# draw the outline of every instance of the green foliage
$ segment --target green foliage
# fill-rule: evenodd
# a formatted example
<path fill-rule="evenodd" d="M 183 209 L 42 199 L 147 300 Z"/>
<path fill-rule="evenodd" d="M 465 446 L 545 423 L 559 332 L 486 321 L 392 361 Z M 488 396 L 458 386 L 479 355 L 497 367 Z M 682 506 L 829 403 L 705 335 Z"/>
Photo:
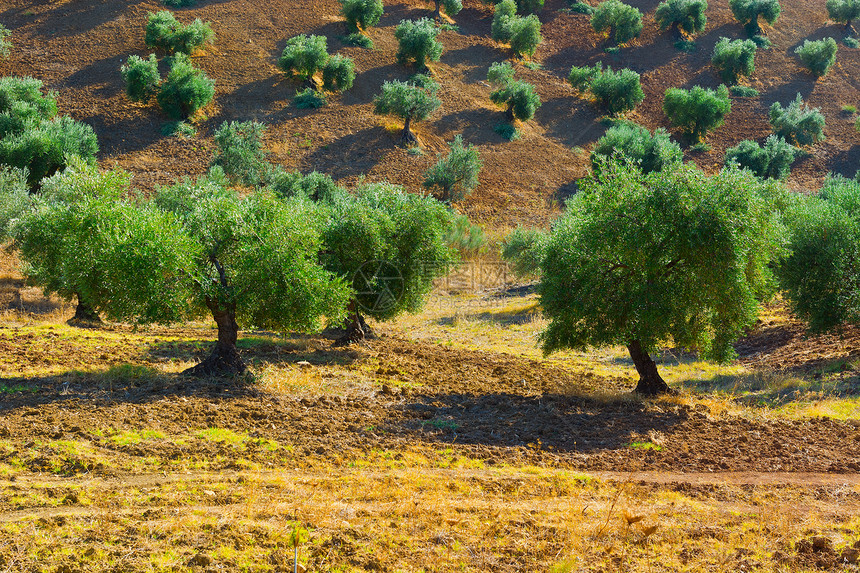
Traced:
<path fill-rule="evenodd" d="M 748 169 L 760 178 L 785 179 L 790 173 L 791 165 L 801 151 L 788 143 L 782 138 L 772 134 L 767 139 L 763 147 L 754 141 L 747 140 L 741 142 L 736 146 L 727 150 L 725 160 L 727 166 L 734 162 L 740 167 Z"/>
<path fill-rule="evenodd" d="M 729 168 L 710 178 L 692 165 L 677 164 L 675 168 L 644 175 L 633 167 L 608 165 L 594 178 L 580 182 L 581 191 L 572 197 L 562 218 L 553 227 L 542 263 L 539 291 L 541 307 L 551 322 L 541 337 L 545 353 L 565 348 L 582 349 L 594 346 L 629 345 L 636 340 L 646 352 L 669 340 L 677 346 L 697 349 L 703 356 L 722 361 L 733 357 L 732 343 L 756 320 L 760 300 L 771 292 L 773 282 L 769 265 L 779 251 L 781 230 L 774 215 L 773 199 L 780 192 L 773 185 L 760 182 L 749 173 Z"/>
<path fill-rule="evenodd" d="M 642 20 L 642 14 L 637 8 L 623 3 L 619 0 L 606 0 L 598 5 L 591 19 L 591 26 L 598 33 L 608 32 L 613 44 L 623 44 L 639 36 L 643 27 Z"/>
<path fill-rule="evenodd" d="M 773 133 L 783 138 L 789 142 L 800 146 L 809 145 L 824 140 L 823 130 L 825 126 L 825 119 L 818 108 L 811 108 L 804 103 L 799 92 L 796 99 L 785 108 L 777 101 L 769 108 L 769 118 Z"/>
<path fill-rule="evenodd" d="M 11 32 L 4 25 L 0 24 L 0 59 L 4 59 L 8 57 L 10 50 L 12 46 L 11 36 Z"/>
<path fill-rule="evenodd" d="M 759 18 L 764 19 L 768 23 L 772 25 L 776 22 L 781 12 L 779 0 L 729 0 L 729 5 L 735 18 L 742 24 L 743 24 L 751 36 L 760 34 Z"/>
<path fill-rule="evenodd" d="M 278 61 L 279 68 L 288 73 L 305 81 L 309 80 L 321 69 L 328 59 L 327 48 L 327 39 L 323 36 L 314 36 L 298 35 L 287 40 L 286 45 Z"/>
<path fill-rule="evenodd" d="M 441 101 L 435 95 L 439 85 L 426 77 L 418 75 L 410 82 L 404 82 L 396 80 L 383 82 L 382 92 L 374 98 L 374 113 L 382 115 L 393 115 L 405 120 L 403 138 L 411 141 L 415 139 L 411 131 L 411 122 L 425 120 L 441 106 Z"/>
<path fill-rule="evenodd" d="M 850 37 L 846 37 L 844 38 L 843 39 L 843 44 L 851 48 L 856 48 L 860 47 L 860 43 L 856 38 Z"/>
<path fill-rule="evenodd" d="M 504 239 L 501 245 L 501 256 L 503 260 L 509 263 L 514 274 L 522 278 L 532 278 L 539 275 L 549 236 L 548 232 L 541 230 L 518 227 Z"/>
<path fill-rule="evenodd" d="M 731 111 L 731 103 L 728 90 L 724 84 L 715 90 L 707 89 L 696 86 L 689 90 L 685 90 L 678 88 L 671 88 L 666 91 L 664 98 L 663 109 L 672 125 L 677 126 L 695 142 L 699 142 L 707 132 L 715 129 L 722 125 L 725 118 Z"/>
<path fill-rule="evenodd" d="M 158 69 L 158 63 L 155 54 L 150 54 L 149 58 L 145 60 L 136 55 L 131 55 L 125 64 L 121 67 L 120 71 L 125 84 L 126 95 L 133 101 L 142 102 L 146 102 L 157 92 L 159 83 L 161 78 Z"/>
<path fill-rule="evenodd" d="M 249 186 L 259 185 L 265 178 L 268 169 L 267 154 L 263 148 L 263 139 L 266 129 L 264 124 L 254 121 L 238 122 L 232 121 L 223 123 L 215 133 L 214 137 L 217 148 L 212 159 L 212 165 L 220 166 L 227 175 L 234 181 Z"/>
<path fill-rule="evenodd" d="M 846 27 L 850 27 L 853 20 L 857 19 L 860 15 L 860 0 L 826 0 L 826 7 L 830 19 L 837 22 L 846 24 Z"/>
<path fill-rule="evenodd" d="M 824 39 L 815 41 L 805 40 L 802 46 L 798 47 L 795 51 L 799 56 L 804 66 L 808 68 L 816 77 L 825 76 L 836 60 L 837 44 L 833 38 L 828 37 Z"/>
<path fill-rule="evenodd" d="M 12 224 L 33 206 L 33 198 L 28 189 L 26 170 L 2 166 L 0 170 L 0 242 L 5 242 L 10 236 Z"/>
<path fill-rule="evenodd" d="M 188 25 L 184 25 L 177 21 L 172 13 L 167 10 L 149 14 L 145 32 L 145 42 L 147 46 L 156 49 L 161 49 L 170 54 L 177 53 L 189 54 L 205 45 L 214 41 L 214 34 L 209 24 L 196 19 Z"/>
<path fill-rule="evenodd" d="M 518 56 L 533 55 L 542 40 L 541 32 L 541 23 L 537 16 L 533 14 L 525 17 L 518 17 L 510 22 L 510 37 L 508 41 L 514 54 Z"/>
<path fill-rule="evenodd" d="M 402 188 L 388 183 L 362 184 L 351 194 L 343 194 L 332 205 L 324 233 L 323 262 L 328 270 L 352 284 L 352 295 L 362 313 L 380 320 L 388 320 L 404 312 L 416 312 L 421 309 L 436 277 L 445 273 L 456 259 L 456 254 L 447 241 L 453 221 L 453 213 L 433 198 L 405 192 Z"/>
<path fill-rule="evenodd" d="M 167 136 L 172 136 L 184 139 L 190 138 L 197 135 L 197 129 L 191 124 L 185 121 L 169 121 L 162 124 L 161 131 L 162 135 Z"/>
<path fill-rule="evenodd" d="M 425 173 L 424 187 L 438 191 L 440 200 L 448 204 L 461 201 L 467 197 L 475 188 L 478 184 L 478 178 L 482 165 L 477 148 L 471 145 L 465 146 L 461 135 L 457 135 L 450 145 L 450 153 L 445 157 L 440 156 L 436 164 Z"/>
<path fill-rule="evenodd" d="M 372 39 L 360 33 L 353 33 L 343 37 L 344 44 L 351 46 L 359 47 L 367 49 L 372 49 L 374 46 Z"/>
<path fill-rule="evenodd" d="M 517 10 L 520 14 L 536 14 L 543 9 L 544 5 L 544 0 L 516 0 Z"/>
<path fill-rule="evenodd" d="M 439 13 L 440 9 L 444 9 L 445 13 L 449 16 L 453 16 L 457 14 L 461 11 L 463 7 L 462 0 L 434 0 L 437 14 Z"/>
<path fill-rule="evenodd" d="M 462 255 L 475 255 L 486 245 L 486 239 L 483 229 L 480 225 L 474 224 L 464 215 L 452 212 L 453 220 L 452 224 L 446 234 L 445 241 L 448 245 L 455 249 Z"/>
<path fill-rule="evenodd" d="M 750 76 L 754 71 L 754 61 L 757 48 L 755 43 L 751 40 L 733 40 L 723 37 L 716 43 L 712 59 L 712 64 L 724 82 L 730 85 L 736 84 L 741 76 Z"/>
<path fill-rule="evenodd" d="M 787 254 L 777 269 L 781 286 L 794 314 L 809 323 L 810 329 L 815 332 L 825 331 L 844 324 L 857 322 L 860 317 L 860 185 L 857 181 L 837 176 L 828 179 L 817 196 L 797 196 L 786 218 L 789 223 L 790 237 Z"/>
<path fill-rule="evenodd" d="M 340 196 L 348 192 L 344 189 L 339 187 L 329 175 L 314 171 L 305 176 L 298 172 L 288 172 L 276 167 L 271 179 L 269 187 L 277 196 L 287 199 L 301 197 L 319 203 L 332 203 Z"/>
<path fill-rule="evenodd" d="M 159 91 L 156 97 L 160 107 L 168 117 L 179 120 L 192 117 L 197 111 L 209 103 L 214 95 L 214 80 L 210 79 L 202 70 L 195 68 L 188 57 L 182 52 L 170 59 L 170 70 L 166 78 L 161 84 Z"/>
<path fill-rule="evenodd" d="M 573 65 L 568 76 L 568 81 L 574 89 L 581 92 L 587 90 L 595 76 L 602 72 L 603 67 L 602 63 L 598 63 L 593 66 L 586 66 L 580 67 Z"/>
<path fill-rule="evenodd" d="M 645 98 L 644 93 L 641 87 L 639 74 L 629 69 L 624 69 L 617 71 L 607 68 L 594 74 L 589 84 L 589 89 L 596 101 L 600 105 L 613 115 L 632 110 Z"/>
<path fill-rule="evenodd" d="M 352 59 L 342 55 L 336 54 L 328 59 L 322 69 L 323 89 L 333 92 L 342 92 L 351 89 L 353 85 L 355 77 L 355 67 Z"/>
<path fill-rule="evenodd" d="M 326 94 L 309 87 L 302 90 L 297 90 L 293 100 L 294 105 L 300 109 L 317 109 L 325 106 L 328 102 Z"/>
<path fill-rule="evenodd" d="M 352 34 L 360 32 L 378 24 L 384 12 L 384 6 L 382 0 L 341 0 L 342 9 L 341 13 L 345 17 L 348 31 Z"/>
<path fill-rule="evenodd" d="M 653 134 L 647 129 L 639 125 L 627 123 L 621 123 L 610 128 L 597 142 L 591 153 L 592 168 L 596 172 L 613 157 L 619 162 L 638 166 L 646 174 L 655 171 L 659 171 L 683 160 L 683 153 L 680 146 L 670 138 L 669 134 L 664 128 L 658 128 Z"/>
<path fill-rule="evenodd" d="M 756 97 L 759 95 L 759 91 L 751 87 L 735 85 L 736 86 L 731 86 L 730 91 L 731 95 L 738 97 Z"/>
<path fill-rule="evenodd" d="M 692 40 L 679 39 L 674 43 L 674 47 L 680 51 L 687 53 L 694 53 L 698 47 L 696 42 Z"/>
<path fill-rule="evenodd" d="M 0 139 L 8 134 L 23 132 L 27 125 L 52 118 L 57 114 L 56 92 L 42 93 L 43 84 L 41 80 L 30 77 L 19 77 L 9 76 L 0 78 Z"/>
<path fill-rule="evenodd" d="M 592 15 L 595 9 L 592 6 L 580 0 L 571 5 L 570 10 L 571 12 L 576 13 L 588 15 Z"/>
<path fill-rule="evenodd" d="M 425 18 L 417 20 L 402 20 L 395 30 L 395 36 L 399 42 L 397 57 L 398 61 L 402 64 L 414 63 L 415 68 L 420 71 L 426 70 L 426 61 L 439 61 L 444 47 L 436 38 L 440 31 L 432 19 Z"/>
<path fill-rule="evenodd" d="M 704 31 L 707 23 L 706 11 L 708 6 L 707 0 L 665 0 L 656 8 L 655 19 L 662 30 L 674 26 L 690 35 L 698 34 Z"/>
<path fill-rule="evenodd" d="M 177 8 L 193 6 L 196 2 L 196 0 L 161 0 L 163 5 L 171 7 L 177 7 Z"/>
<path fill-rule="evenodd" d="M 497 88 L 490 94 L 490 98 L 493 103 L 500 106 L 505 106 L 507 115 L 510 121 L 517 119 L 521 121 L 527 121 L 533 117 L 537 109 L 541 104 L 540 99 L 533 85 L 522 81 L 513 79 L 514 71 L 508 62 L 492 64 L 488 74 L 488 81 Z"/>
<path fill-rule="evenodd" d="M 499 134 L 502 138 L 508 141 L 515 141 L 520 139 L 520 133 L 512 123 L 504 123 L 496 124 L 493 129 L 495 133 Z"/>
<path fill-rule="evenodd" d="M 514 0 L 504 0 L 501 2 L 497 3 L 494 9 L 494 16 L 491 27 L 491 37 L 495 40 L 501 42 L 508 42 L 512 35 L 512 30 L 511 23 L 519 17 L 516 14 L 517 8 Z"/>

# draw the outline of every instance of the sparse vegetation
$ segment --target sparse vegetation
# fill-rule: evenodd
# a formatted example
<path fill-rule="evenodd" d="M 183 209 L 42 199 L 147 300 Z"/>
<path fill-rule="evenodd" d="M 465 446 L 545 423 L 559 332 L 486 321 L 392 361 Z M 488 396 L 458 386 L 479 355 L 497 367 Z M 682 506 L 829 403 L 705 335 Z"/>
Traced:
<path fill-rule="evenodd" d="M 748 169 L 760 178 L 767 178 L 783 180 L 790 174 L 791 166 L 801 151 L 788 143 L 783 138 L 772 134 L 766 139 L 764 147 L 753 141 L 742 141 L 738 145 L 727 150 L 725 158 L 725 165 L 736 163 L 739 167 Z"/>
<path fill-rule="evenodd" d="M 753 37 L 760 35 L 761 31 L 758 19 L 762 19 L 772 26 L 775 23 L 781 13 L 781 8 L 779 0 L 729 0 L 729 5 L 735 18 L 744 25 L 749 35 Z"/>
<path fill-rule="evenodd" d="M 806 68 L 817 77 L 825 76 L 836 60 L 837 44 L 833 38 L 825 38 L 825 39 L 814 41 L 806 40 L 802 46 L 798 47 L 795 51 L 799 56 L 801 61 Z"/>
<path fill-rule="evenodd" d="M 498 63 L 493 63 L 488 71 L 488 82 L 496 88 L 490 95 L 490 99 L 494 104 L 506 107 L 506 117 L 511 123 L 515 120 L 526 121 L 531 119 L 541 104 L 540 99 L 533 85 L 519 80 L 514 80 L 514 70 L 508 62 Z"/>
<path fill-rule="evenodd" d="M 427 61 L 439 61 L 443 50 L 443 45 L 436 39 L 440 31 L 432 19 L 424 18 L 417 20 L 402 20 L 395 30 L 395 36 L 400 44 L 397 53 L 398 62 L 405 65 L 412 64 L 420 72 L 427 70 Z"/>
<path fill-rule="evenodd" d="M 467 197 L 478 186 L 478 178 L 482 165 L 478 150 L 472 145 L 465 146 L 461 135 L 457 135 L 450 145 L 450 153 L 444 157 L 440 156 L 436 164 L 425 173 L 424 187 L 438 191 L 440 201 L 448 204 L 461 201 Z"/>
<path fill-rule="evenodd" d="M 730 93 L 734 96 L 747 98 L 752 97 L 756 97 L 759 95 L 759 91 L 751 87 L 735 85 L 730 87 Z"/>
<path fill-rule="evenodd" d="M 208 43 L 214 42 L 215 36 L 209 24 L 197 19 L 187 25 L 180 23 L 171 12 L 167 10 L 149 14 L 145 32 L 145 42 L 148 47 L 162 50 L 169 54 L 182 53 L 190 55 Z"/>
<path fill-rule="evenodd" d="M 434 95 L 438 90 L 438 84 L 431 79 L 423 76 L 418 76 L 408 83 L 396 80 L 383 82 L 382 91 L 374 100 L 374 113 L 384 115 L 393 115 L 404 119 L 404 126 L 401 136 L 401 141 L 408 143 L 417 143 L 417 139 L 411 129 L 412 122 L 422 121 L 426 119 L 441 106 L 441 101 Z"/>
<path fill-rule="evenodd" d="M 755 69 L 754 61 L 757 48 L 755 43 L 751 40 L 733 40 L 723 37 L 716 43 L 712 59 L 712 64 L 725 83 L 729 85 L 737 84 L 741 77 L 751 75 Z"/>
<path fill-rule="evenodd" d="M 769 118 L 773 133 L 794 144 L 802 146 L 814 144 L 824 139 L 825 118 L 818 108 L 811 108 L 804 103 L 799 92 L 797 98 L 785 108 L 779 102 L 775 102 L 769 109 Z"/>
<path fill-rule="evenodd" d="M 645 128 L 636 124 L 622 123 L 610 128 L 603 137 L 598 140 L 591 152 L 591 159 L 592 169 L 596 172 L 600 170 L 603 164 L 614 158 L 618 162 L 637 166 L 645 174 L 655 171 L 659 171 L 666 167 L 682 161 L 683 155 L 680 145 L 671 140 L 669 133 L 664 128 L 658 128 L 653 134 Z"/>
<path fill-rule="evenodd" d="M 677 31 L 681 31 L 689 35 L 701 34 L 706 29 L 707 18 L 705 13 L 708 5 L 706 0 L 665 0 L 656 8 L 655 17 L 657 22 L 661 29 L 673 28 Z"/>
<path fill-rule="evenodd" d="M 591 26 L 597 33 L 607 33 L 611 41 L 616 45 L 624 44 L 639 36 L 643 27 L 642 20 L 642 13 L 635 7 L 625 4 L 619 0 L 605 0 L 597 6 L 591 19 Z"/>
<path fill-rule="evenodd" d="M 700 142 L 706 133 L 715 129 L 722 125 L 726 116 L 731 112 L 731 103 L 728 90 L 724 84 L 717 89 L 713 90 L 696 86 L 689 90 L 685 90 L 678 88 L 671 88 L 666 91 L 663 104 L 663 109 L 671 124 L 680 128 L 694 142 Z"/>

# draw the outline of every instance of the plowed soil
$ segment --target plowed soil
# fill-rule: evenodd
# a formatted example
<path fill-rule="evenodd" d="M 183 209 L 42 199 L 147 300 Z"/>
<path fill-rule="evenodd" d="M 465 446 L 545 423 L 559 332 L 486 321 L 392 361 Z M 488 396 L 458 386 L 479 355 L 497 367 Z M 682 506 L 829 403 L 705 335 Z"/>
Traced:
<path fill-rule="evenodd" d="M 628 67 L 640 73 L 647 98 L 629 117 L 651 129 L 668 125 L 662 111 L 662 94 L 668 87 L 715 86 L 720 83 L 709 64 L 713 47 L 720 37 L 745 37 L 741 26 L 733 20 L 725 0 L 710 1 L 708 27 L 691 55 L 674 49 L 675 35 L 658 30 L 653 17 L 657 1 L 632 0 L 645 15 L 644 33 L 617 54 L 604 53 L 605 41 L 591 30 L 587 16 L 563 12 L 567 1 L 548 0 L 541 16 L 544 40 L 533 59 L 542 69 L 532 70 L 517 64 L 518 75 L 536 85 L 543 102 L 534 121 L 521 127 L 521 140 L 506 142 L 492 130 L 503 118 L 490 102 L 485 76 L 490 63 L 508 58 L 510 51 L 490 40 L 491 5 L 469 0 L 455 19 L 459 31 L 445 31 L 439 36 L 446 49 L 440 62 L 431 66 L 441 85 L 442 110 L 416 128 L 427 153 L 416 157 L 396 145 L 397 122 L 372 115 L 372 100 L 384 80 L 407 78 L 413 71 L 396 63 L 394 29 L 401 19 L 429 16 L 431 3 L 419 1 L 385 1 L 386 13 L 378 27 L 368 32 L 375 44 L 374 51 L 342 45 L 344 32 L 337 0 L 263 2 L 205 0 L 176 13 L 183 22 L 198 17 L 211 22 L 218 41 L 194 59 L 216 82 L 216 98 L 199 121 L 199 136 L 188 141 L 160 134 L 165 119 L 154 105 L 135 105 L 125 97 L 118 69 L 130 54 L 147 54 L 142 35 L 148 12 L 163 8 L 156 0 L 79 1 L 7 0 L 0 11 L 0 21 L 12 30 L 15 46 L 10 58 L 0 63 L 0 73 L 35 76 L 59 92 L 61 112 L 92 124 L 100 139 L 103 165 L 119 165 L 135 174 L 135 184 L 145 189 L 205 171 L 212 154 L 212 132 L 225 120 L 258 120 L 269 124 L 268 145 L 274 162 L 305 171 L 320 170 L 349 185 L 364 174 L 371 180 L 388 179 L 419 191 L 423 172 L 458 132 L 480 149 L 484 164 L 479 190 L 461 206 L 476 220 L 497 225 L 544 225 L 557 213 L 561 198 L 575 190 L 575 181 L 588 171 L 588 148 L 606 129 L 593 105 L 576 97 L 565 81 L 570 66 L 602 62 L 615 68 Z M 836 64 L 827 77 L 817 80 L 800 66 L 793 51 L 803 40 L 844 36 L 843 26 L 827 22 L 823 1 L 801 0 L 783 3 L 783 13 L 773 28 L 765 29 L 774 47 L 757 52 L 755 73 L 748 83 L 762 93 L 756 98 L 733 98 L 733 110 L 724 126 L 708 137 L 711 150 L 687 155 L 708 171 L 719 167 L 726 149 L 745 139 L 763 140 L 768 134 L 767 111 L 772 102 L 788 103 L 798 93 L 827 116 L 826 140 L 797 162 L 789 183 L 795 190 L 815 189 L 829 171 L 852 176 L 860 164 L 860 151 L 853 115 L 842 112 L 843 104 L 860 104 L 858 51 L 840 44 Z M 298 85 L 276 69 L 275 62 L 287 38 L 302 33 L 326 35 L 330 50 L 354 57 L 358 71 L 355 87 L 320 110 L 298 110 L 290 101 Z"/>

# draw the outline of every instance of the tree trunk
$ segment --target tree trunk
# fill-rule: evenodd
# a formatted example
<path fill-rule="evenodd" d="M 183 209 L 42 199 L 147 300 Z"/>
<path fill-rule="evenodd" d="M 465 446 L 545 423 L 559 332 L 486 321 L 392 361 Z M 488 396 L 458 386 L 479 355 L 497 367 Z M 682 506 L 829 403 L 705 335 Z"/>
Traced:
<path fill-rule="evenodd" d="M 98 324 L 102 322 L 97 312 L 87 303 L 81 299 L 80 295 L 77 295 L 78 302 L 76 308 L 75 315 L 66 322 L 71 326 L 89 324 Z"/>
<path fill-rule="evenodd" d="M 514 112 L 513 109 L 513 105 L 509 105 L 507 109 L 506 108 L 505 116 L 507 121 L 513 124 L 515 120 Z"/>
<path fill-rule="evenodd" d="M 440 12 L 441 4 L 441 0 L 435 0 L 435 8 L 434 17 L 436 21 L 440 21 L 441 19 L 441 10 Z"/>
<path fill-rule="evenodd" d="M 652 360 L 647 351 L 642 346 L 640 340 L 634 340 L 627 345 L 628 350 L 633 361 L 640 378 L 636 388 L 634 392 L 641 395 L 648 396 L 653 396 L 666 393 L 673 393 L 672 390 L 662 378 L 658 372 L 656 363 Z"/>
<path fill-rule="evenodd" d="M 245 373 L 246 368 L 238 352 L 236 345 L 238 334 L 238 326 L 235 316 L 235 307 L 231 306 L 226 309 L 221 309 L 214 303 L 207 300 L 207 305 L 211 310 L 218 329 L 218 339 L 210 355 L 202 362 L 182 372 L 185 376 L 227 376 Z"/>
<path fill-rule="evenodd" d="M 403 131 L 401 135 L 401 141 L 408 144 L 417 143 L 418 140 L 411 130 L 411 117 L 406 117 L 404 123 L 404 127 Z"/>
<path fill-rule="evenodd" d="M 344 346 L 365 340 L 365 339 L 374 337 L 373 333 L 369 326 L 365 321 L 360 312 L 356 301 L 352 300 L 349 304 L 348 309 L 348 315 L 345 324 L 345 334 L 335 341 L 335 346 Z"/>

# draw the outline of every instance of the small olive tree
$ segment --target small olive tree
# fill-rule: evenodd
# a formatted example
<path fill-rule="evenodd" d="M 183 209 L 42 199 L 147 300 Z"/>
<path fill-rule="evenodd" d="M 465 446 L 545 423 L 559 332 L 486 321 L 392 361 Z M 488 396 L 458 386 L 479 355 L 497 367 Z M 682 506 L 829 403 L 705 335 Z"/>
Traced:
<path fill-rule="evenodd" d="M 278 61 L 279 68 L 291 75 L 305 82 L 312 83 L 313 76 L 322 69 L 328 59 L 327 46 L 327 39 L 323 36 L 316 36 L 298 35 L 287 40 L 285 47 Z"/>
<path fill-rule="evenodd" d="M 441 11 L 444 7 L 445 12 L 449 17 L 458 14 L 463 8 L 462 0 L 434 0 L 435 8 L 434 13 L 434 17 L 437 21 L 441 20 Z"/>
<path fill-rule="evenodd" d="M 836 22 L 845 24 L 846 30 L 851 30 L 853 21 L 860 17 L 860 0 L 826 0 L 826 7 L 830 19 Z"/>
<path fill-rule="evenodd" d="M 760 18 L 772 25 L 776 22 L 781 12 L 781 8 L 779 0 L 729 0 L 730 9 L 737 20 L 744 25 L 748 33 L 753 36 L 761 33 L 759 22 Z"/>
<path fill-rule="evenodd" d="M 674 168 L 643 175 L 635 166 L 609 165 L 595 177 L 582 183 L 580 192 L 571 199 L 563 217 L 554 225 L 541 263 L 540 304 L 550 323 L 540 338 L 546 353 L 566 348 L 581 350 L 595 346 L 626 345 L 640 378 L 635 392 L 651 396 L 670 391 L 650 354 L 665 342 L 698 350 L 702 355 L 722 362 L 733 357 L 732 343 L 757 319 L 760 298 L 772 283 L 769 264 L 778 252 L 780 232 L 770 199 L 775 192 L 749 173 L 730 168 L 710 178 L 693 166 L 678 164 Z"/>
<path fill-rule="evenodd" d="M 613 158 L 619 162 L 638 166 L 644 174 L 656 171 L 660 171 L 682 161 L 683 153 L 679 144 L 671 140 L 669 133 L 664 128 L 659 128 L 652 134 L 648 129 L 635 124 L 624 123 L 610 127 L 604 136 L 599 139 L 591 152 L 592 169 L 596 172 Z"/>
<path fill-rule="evenodd" d="M 497 41 L 509 44 L 514 54 L 519 57 L 533 55 L 542 40 L 541 31 L 541 23 L 537 16 L 533 14 L 524 17 L 516 14 L 516 4 L 511 0 L 504 0 L 495 6 L 495 12 L 490 35 Z"/>
<path fill-rule="evenodd" d="M 266 180 L 270 167 L 267 161 L 267 153 L 263 147 L 263 139 L 266 129 L 264 124 L 255 121 L 239 122 L 224 122 L 214 134 L 216 149 L 210 165 L 219 166 L 232 181 L 250 186 L 260 185 Z"/>
<path fill-rule="evenodd" d="M 433 190 L 437 190 L 441 201 L 447 204 L 462 201 L 478 186 L 478 178 L 482 165 L 478 150 L 472 145 L 465 146 L 461 135 L 457 135 L 450 145 L 450 153 L 444 157 L 440 156 L 436 164 L 425 173 L 424 187 Z"/>
<path fill-rule="evenodd" d="M 752 74 L 755 68 L 754 64 L 757 45 L 751 40 L 733 40 L 723 37 L 716 43 L 712 59 L 712 64 L 724 82 L 729 85 L 737 84 L 741 76 L 748 76 Z"/>
<path fill-rule="evenodd" d="M 837 44 L 833 38 L 828 37 L 820 40 L 814 41 L 806 40 L 803 44 L 795 50 L 804 66 L 816 77 L 820 77 L 825 76 L 836 61 Z"/>
<path fill-rule="evenodd" d="M 163 112 L 173 119 L 182 120 L 191 117 L 208 104 L 214 96 L 215 91 L 214 87 L 215 81 L 209 78 L 204 71 L 194 67 L 189 58 L 182 52 L 172 57 L 170 63 L 170 70 L 162 83 L 156 96 L 157 101 Z"/>
<path fill-rule="evenodd" d="M 126 93 L 131 101 L 142 102 L 148 102 L 157 92 L 161 78 L 158 69 L 158 62 L 155 54 L 151 54 L 147 60 L 132 54 L 121 68 L 121 75 L 124 81 Z"/>
<path fill-rule="evenodd" d="M 188 25 L 181 24 L 169 10 L 149 14 L 148 20 L 145 31 L 145 43 L 149 48 L 164 50 L 167 54 L 184 53 L 189 55 L 196 50 L 202 48 L 205 44 L 214 42 L 215 36 L 209 24 L 196 19 Z"/>
<path fill-rule="evenodd" d="M 508 62 L 498 63 L 492 64 L 488 72 L 488 82 L 496 88 L 490 95 L 491 101 L 496 105 L 506 107 L 506 117 L 511 123 L 515 120 L 526 121 L 530 120 L 540 106 L 541 102 L 534 85 L 514 79 L 514 70 Z"/>
<path fill-rule="evenodd" d="M 825 137 L 823 131 L 825 124 L 825 119 L 819 108 L 811 108 L 804 103 L 801 94 L 797 93 L 797 98 L 785 108 L 779 102 L 775 102 L 769 109 L 769 118 L 773 133 L 791 143 L 802 146 L 809 145 L 822 141 Z"/>
<path fill-rule="evenodd" d="M 8 57 L 12 46 L 11 36 L 11 32 L 4 25 L 0 24 L 0 59 L 4 59 Z"/>
<path fill-rule="evenodd" d="M 671 124 L 678 127 L 695 142 L 700 142 L 707 132 L 715 129 L 722 125 L 726 116 L 731 112 L 731 103 L 728 90 L 724 84 L 717 89 L 713 90 L 696 86 L 689 90 L 677 88 L 671 88 L 666 91 L 664 98 L 663 109 Z"/>
<path fill-rule="evenodd" d="M 706 0 L 665 0 L 656 8 L 655 17 L 657 22 L 661 29 L 673 28 L 677 32 L 681 31 L 689 35 L 699 34 L 705 30 L 707 22 L 706 12 L 708 5 Z"/>
<path fill-rule="evenodd" d="M 384 6 L 382 0 L 341 0 L 342 10 L 342 14 L 346 20 L 347 29 L 349 33 L 358 33 L 378 24 L 384 12 Z"/>
<path fill-rule="evenodd" d="M 416 21 L 410 20 L 402 20 L 395 30 L 395 36 L 399 43 L 397 58 L 400 63 L 406 65 L 412 63 L 419 72 L 426 70 L 428 61 L 439 61 L 444 47 L 437 39 L 440 30 L 432 19 L 422 18 Z"/>
<path fill-rule="evenodd" d="M 772 134 L 766 140 L 764 146 L 760 146 L 757 142 L 748 140 L 740 142 L 737 146 L 728 149 L 725 156 L 725 162 L 727 166 L 735 162 L 739 167 L 748 169 L 757 176 L 761 178 L 784 179 L 790 174 L 791 165 L 801 151 L 788 143 L 783 138 Z"/>
<path fill-rule="evenodd" d="M 441 106 L 441 101 L 435 95 L 439 87 L 437 83 L 425 76 L 419 76 L 411 82 L 404 82 L 396 80 L 383 82 L 382 91 L 374 100 L 374 113 L 382 115 L 393 115 L 404 119 L 404 126 L 401 136 L 401 140 L 406 143 L 416 143 L 417 139 L 411 129 L 412 122 L 422 121 L 426 119 Z"/>
<path fill-rule="evenodd" d="M 616 115 L 632 110 L 643 100 L 645 96 L 640 84 L 640 75 L 632 70 L 626 68 L 614 72 L 610 67 L 595 72 L 588 84 L 588 88 L 597 103 L 611 114 Z"/>
<path fill-rule="evenodd" d="M 639 36 L 643 28 L 641 11 L 634 7 L 623 3 L 619 0 L 606 0 L 598 5 L 593 14 L 590 22 L 593 29 L 599 33 L 607 32 L 613 44 L 623 44 Z"/>

